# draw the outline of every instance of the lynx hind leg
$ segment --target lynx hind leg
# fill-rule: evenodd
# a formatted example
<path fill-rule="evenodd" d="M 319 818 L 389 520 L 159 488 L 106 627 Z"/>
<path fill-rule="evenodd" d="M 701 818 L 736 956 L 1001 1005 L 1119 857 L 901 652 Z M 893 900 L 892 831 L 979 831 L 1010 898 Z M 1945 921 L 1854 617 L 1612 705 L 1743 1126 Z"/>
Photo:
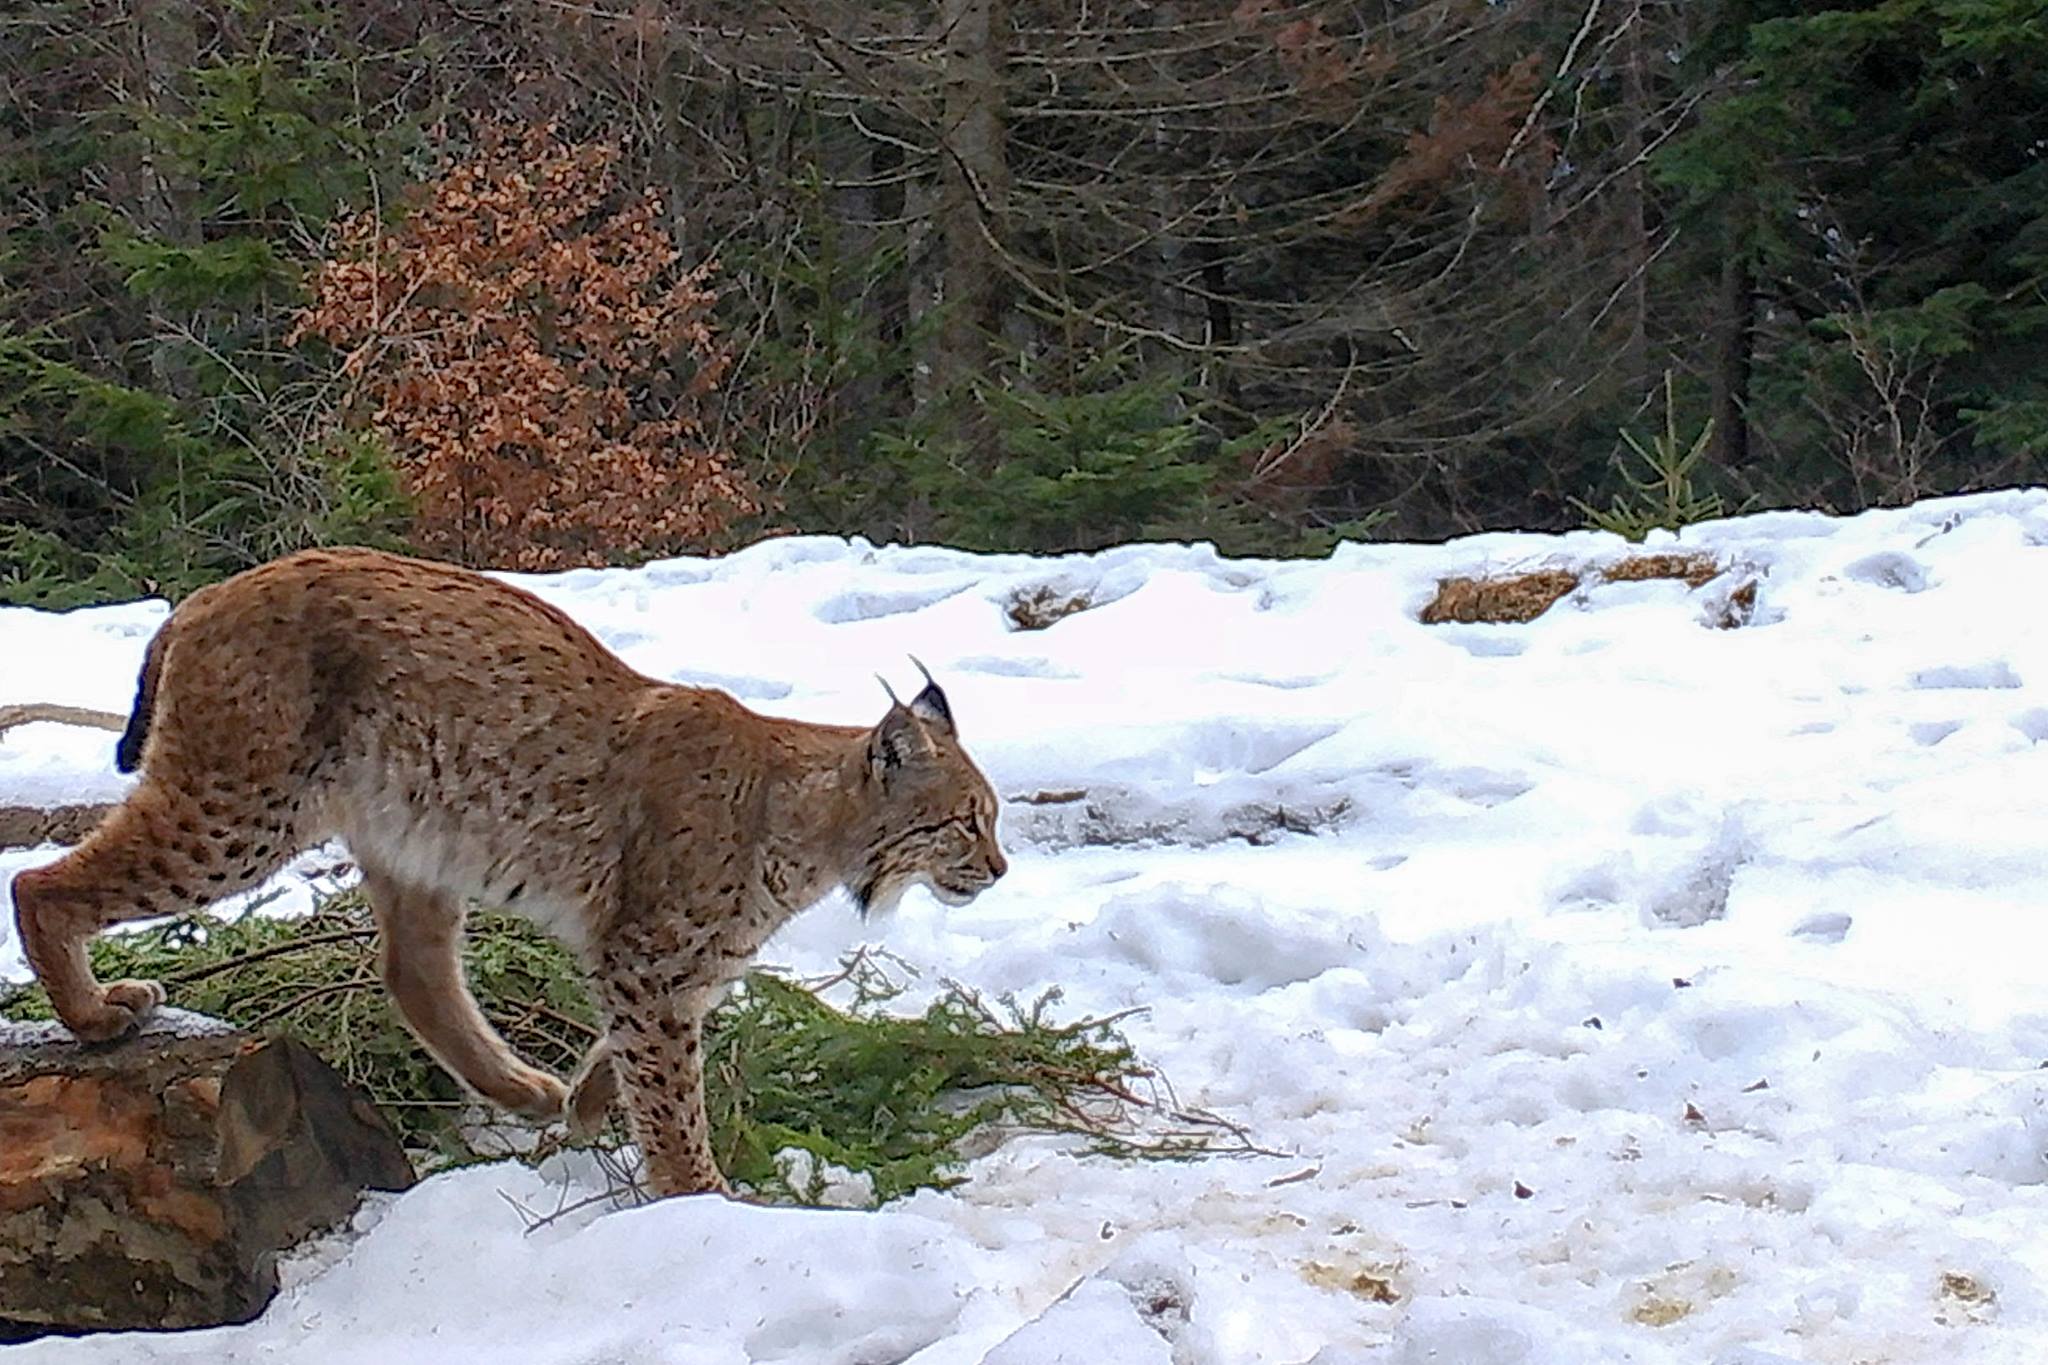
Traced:
<path fill-rule="evenodd" d="M 562 1117 L 569 1090 L 560 1080 L 522 1061 L 487 1021 L 468 986 L 461 958 L 462 905 L 455 897 L 402 882 L 385 873 L 365 867 L 364 884 L 380 931 L 382 976 L 403 1020 L 435 1059 L 469 1089 L 505 1109 L 532 1118 L 551 1120 Z"/>
<path fill-rule="evenodd" d="M 120 1036 L 165 999 L 161 985 L 148 981 L 97 982 L 88 963 L 87 942 L 96 934 L 123 921 L 196 912 L 216 900 L 257 885 L 278 870 L 297 848 L 288 819 L 270 810 L 251 818 L 218 793 L 197 797 L 145 780 L 77 847 L 53 863 L 17 874 L 12 889 L 17 929 L 30 966 L 47 991 L 59 1020 L 81 1040 L 98 1041 Z"/>

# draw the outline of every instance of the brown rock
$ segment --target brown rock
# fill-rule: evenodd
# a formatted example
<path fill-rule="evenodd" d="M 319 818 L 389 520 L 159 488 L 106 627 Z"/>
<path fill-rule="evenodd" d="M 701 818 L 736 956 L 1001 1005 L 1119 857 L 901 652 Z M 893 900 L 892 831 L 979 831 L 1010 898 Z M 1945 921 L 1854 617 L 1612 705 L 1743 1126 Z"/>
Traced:
<path fill-rule="evenodd" d="M 348 1217 L 365 1189 L 404 1189 L 415 1179 L 402 1148 L 378 1112 L 303 1044 L 289 1038 L 260 1039 L 198 1014 L 162 1009 L 135 1035 L 111 1044 L 81 1045 L 57 1024 L 0 1023 L 0 1341 L 28 1329 L 181 1328 L 247 1320 L 259 1313 L 277 1289 L 276 1256 L 305 1236 Z"/>

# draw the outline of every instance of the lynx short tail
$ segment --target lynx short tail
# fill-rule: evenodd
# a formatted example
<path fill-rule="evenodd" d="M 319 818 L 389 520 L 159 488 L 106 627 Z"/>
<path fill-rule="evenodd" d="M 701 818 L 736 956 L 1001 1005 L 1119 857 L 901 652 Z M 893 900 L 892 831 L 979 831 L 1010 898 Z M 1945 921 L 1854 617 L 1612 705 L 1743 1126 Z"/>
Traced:
<path fill-rule="evenodd" d="M 165 632 L 161 630 L 150 641 L 138 679 L 136 700 L 116 749 L 116 766 L 122 773 L 135 773 L 140 766 L 143 750 L 149 731 L 164 648 Z"/>

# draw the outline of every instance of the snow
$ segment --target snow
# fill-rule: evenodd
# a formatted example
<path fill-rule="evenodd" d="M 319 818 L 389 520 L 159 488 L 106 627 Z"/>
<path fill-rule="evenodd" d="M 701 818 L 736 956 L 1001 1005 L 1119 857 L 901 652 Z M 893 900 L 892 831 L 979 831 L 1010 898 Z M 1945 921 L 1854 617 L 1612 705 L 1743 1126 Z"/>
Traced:
<path fill-rule="evenodd" d="M 917 1362 L 1347 1365 L 2035 1361 L 2048 1319 L 2048 915 L 2048 844 L 2033 795 L 2048 786 L 2048 636 L 2031 619 L 2048 591 L 2048 492 L 2027 489 L 1841 518 L 1774 512 L 1689 529 L 1677 543 L 1740 566 L 1715 584 L 1589 582 L 1530 625 L 1419 625 L 1415 616 L 1444 574 L 1610 563 L 1627 549 L 1608 535 L 1486 535 L 1439 546 L 1351 545 L 1318 562 L 1229 561 L 1200 546 L 1128 546 L 1085 557 L 982 556 L 807 537 L 770 542 L 725 559 L 523 579 L 653 675 L 723 687 L 764 712 L 843 723 L 880 716 L 877 670 L 906 687 L 915 653 L 945 682 L 968 743 L 1003 794 L 1011 876 L 964 910 L 914 894 L 890 919 L 864 924 L 839 900 L 794 921 L 764 958 L 809 975 L 872 940 L 923 974 L 1029 998 L 1057 984 L 1068 1016 L 1144 1007 L 1124 1027 L 1185 1102 L 1228 1116 L 1272 1155 L 1173 1164 L 1116 1162 L 1046 1138 L 1010 1140 L 968 1166 L 966 1184 L 871 1211 L 770 1209 L 697 1199 L 525 1225 L 581 1193 L 579 1168 L 487 1165 L 436 1176 L 304 1252 L 257 1323 L 204 1333 L 46 1341 L 9 1349 L 22 1361 Z M 54 614 L 0 610 L 0 700 L 124 707 L 161 603 Z M 77 802 L 119 793 L 108 734 L 37 725 L 0 739 L 0 801 Z M 1012 629 L 1007 603 L 1035 593 L 1094 604 L 1039 631 Z M 330 853 L 285 876 L 279 908 L 298 908 L 333 873 Z M 1713 628 L 1732 588 L 1758 582 L 1751 625 Z M 0 854 L 0 877 L 56 853 Z M 22 974 L 15 943 L 0 937 L 0 974 Z"/>

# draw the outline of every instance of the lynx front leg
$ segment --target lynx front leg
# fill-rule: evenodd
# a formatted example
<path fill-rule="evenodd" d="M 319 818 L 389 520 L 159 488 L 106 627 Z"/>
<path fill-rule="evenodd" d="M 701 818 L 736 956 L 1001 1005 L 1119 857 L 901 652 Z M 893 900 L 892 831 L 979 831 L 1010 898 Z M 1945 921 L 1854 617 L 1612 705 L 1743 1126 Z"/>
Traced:
<path fill-rule="evenodd" d="M 586 1053 L 569 1083 L 569 1094 L 566 1104 L 566 1118 L 571 1137 L 581 1140 L 594 1136 L 603 1125 L 608 1111 L 618 1095 L 619 1084 L 613 1058 L 613 1045 L 608 1034 L 597 1040 Z"/>
<path fill-rule="evenodd" d="M 732 1194 L 713 1157 L 703 1087 L 703 1024 L 716 992 L 692 987 L 662 993 L 652 979 L 604 982 L 609 1021 L 609 1064 L 624 1095 L 631 1131 L 643 1155 L 648 1189 L 657 1197 L 706 1193 Z"/>

